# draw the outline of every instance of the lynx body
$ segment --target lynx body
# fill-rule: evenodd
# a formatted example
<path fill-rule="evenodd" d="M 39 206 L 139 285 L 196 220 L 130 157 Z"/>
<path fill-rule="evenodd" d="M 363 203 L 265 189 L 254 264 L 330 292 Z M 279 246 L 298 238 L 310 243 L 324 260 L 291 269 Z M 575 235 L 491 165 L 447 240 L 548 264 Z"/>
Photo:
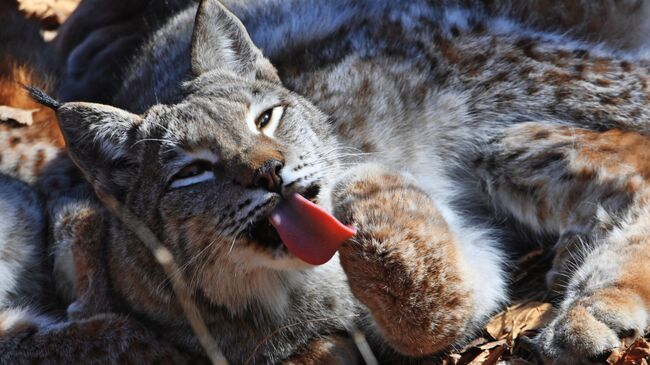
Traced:
<path fill-rule="evenodd" d="M 625 25 L 619 17 L 649 13 L 647 2 L 571 2 L 567 8 L 541 0 L 509 3 L 409 1 L 227 1 L 205 0 L 170 17 L 166 24 L 142 36 L 142 48 L 126 57 L 130 61 L 93 85 L 93 69 L 109 63 L 108 55 L 92 51 L 125 26 L 87 23 L 83 15 L 102 1 L 86 2 L 61 32 L 69 35 L 76 26 L 94 31 L 84 42 L 59 38 L 67 63 L 60 94 L 65 104 L 54 104 L 71 158 L 52 163 L 36 185 L 46 196 L 58 288 L 72 304 L 64 326 L 71 334 L 70 346 L 84 343 L 75 337 L 97 321 L 118 334 L 105 339 L 116 349 L 118 341 L 144 346 L 142 359 L 200 357 L 202 352 L 163 273 L 153 257 L 118 219 L 105 211 L 100 201 L 110 196 L 138 216 L 172 252 L 214 337 L 231 363 L 355 363 L 360 360 L 347 332 L 355 326 L 364 331 L 380 360 L 387 363 L 428 361 L 433 355 L 465 341 L 508 301 L 508 227 L 498 224 L 507 218 L 536 234 L 557 236 L 555 265 L 548 276 L 549 287 L 562 296 L 557 317 L 536 339 L 543 354 L 559 362 L 574 363 L 596 358 L 619 345 L 619 336 L 644 332 L 650 323 L 650 287 L 646 262 L 650 256 L 650 197 L 648 187 L 648 66 L 637 33 L 628 37 L 624 26 L 646 29 L 645 16 L 635 16 Z M 344 223 L 356 226 L 357 233 L 326 266 L 311 267 L 289 253 L 268 223 L 269 213 L 293 192 L 320 203 Z M 12 336 L 6 336 L 0 356 L 22 360 L 59 350 L 44 345 L 40 355 L 8 349 Z M 77 101 L 99 85 L 105 86 L 102 104 Z M 600 32 L 590 23 L 603 18 L 612 32 Z M 52 326 L 43 325 L 36 340 L 46 341 Z M 559 22 L 548 25 L 547 14 L 561 15 Z M 54 180 L 67 189 L 48 190 Z M 110 358 L 100 350 L 95 359 Z"/>

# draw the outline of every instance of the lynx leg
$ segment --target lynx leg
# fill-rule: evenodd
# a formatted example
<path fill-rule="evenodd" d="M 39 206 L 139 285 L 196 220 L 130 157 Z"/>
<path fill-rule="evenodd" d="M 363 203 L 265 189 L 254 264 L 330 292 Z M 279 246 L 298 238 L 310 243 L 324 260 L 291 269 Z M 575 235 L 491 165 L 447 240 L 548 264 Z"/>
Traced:
<path fill-rule="evenodd" d="M 105 271 L 103 244 L 103 239 L 106 235 L 103 224 L 101 209 L 93 204 L 70 202 L 57 217 L 54 227 L 54 250 L 56 283 L 60 294 L 73 303 L 68 306 L 68 317 L 76 320 L 111 311 L 108 283 L 108 275 Z"/>
<path fill-rule="evenodd" d="M 45 219 L 42 206 L 36 194 L 27 184 L 0 173 L 0 338 L 16 330 L 41 328 L 50 324 L 54 320 L 39 311 L 40 304 L 45 301 L 44 290 L 47 274 L 43 267 L 43 248 Z"/>
<path fill-rule="evenodd" d="M 5 364 L 137 364 L 174 364 L 197 363 L 186 359 L 172 346 L 160 341 L 137 322 L 127 318 L 114 315 L 101 315 L 83 320 L 68 322 L 50 326 L 44 329 L 36 331 L 28 328 L 21 331 L 13 331 L 6 336 L 0 337 L 0 363 Z"/>
<path fill-rule="evenodd" d="M 650 324 L 650 270 L 647 264 L 650 259 L 650 211 L 646 209 L 636 222 L 615 229 L 598 247 L 588 254 L 582 265 L 574 273 L 566 290 L 567 295 L 559 310 L 559 316 L 540 334 L 539 341 L 544 352 L 561 363 L 574 364 L 587 359 L 597 359 L 621 344 L 619 338 L 642 335 Z"/>
<path fill-rule="evenodd" d="M 560 234 L 554 268 L 549 276 L 549 285 L 557 287 L 557 278 L 566 277 L 563 301 L 558 309 L 558 317 L 538 338 L 545 353 L 558 361 L 573 363 L 601 355 L 619 344 L 619 337 L 645 331 L 650 313 L 650 286 L 646 262 L 650 255 L 650 243 L 647 238 L 650 231 L 650 190 L 647 182 L 650 175 L 650 139 L 636 133 L 614 130 L 598 132 L 539 123 L 525 123 L 510 128 L 491 144 L 488 158 L 481 163 L 488 192 L 498 210 L 505 211 L 536 231 Z"/>
<path fill-rule="evenodd" d="M 504 279 L 500 269 L 500 255 L 490 240 L 473 231 L 464 237 L 453 234 L 431 198 L 418 188 L 413 180 L 375 165 L 367 165 L 358 168 L 337 184 L 333 192 L 334 212 L 344 222 L 355 224 L 358 234 L 340 249 L 341 263 L 348 277 L 353 294 L 368 307 L 380 334 L 400 353 L 411 356 L 423 356 L 443 350 L 464 340 L 504 299 Z M 477 248 L 472 257 L 459 239 L 478 240 L 483 246 L 483 255 Z M 478 275 L 470 270 L 479 264 L 491 280 L 477 282 Z"/>

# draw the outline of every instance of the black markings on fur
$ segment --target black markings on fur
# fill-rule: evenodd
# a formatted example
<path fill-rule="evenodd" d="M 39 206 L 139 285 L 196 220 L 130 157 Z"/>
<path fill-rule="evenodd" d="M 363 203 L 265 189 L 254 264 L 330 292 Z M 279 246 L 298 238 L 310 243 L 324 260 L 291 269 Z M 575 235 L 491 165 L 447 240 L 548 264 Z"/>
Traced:
<path fill-rule="evenodd" d="M 522 51 L 527 57 L 537 61 L 541 60 L 541 55 L 535 50 L 536 42 L 533 40 L 529 38 L 525 38 L 520 40 L 514 45 L 522 50 Z"/>
<path fill-rule="evenodd" d="M 480 21 L 476 21 L 476 23 L 471 25 L 473 34 L 474 33 L 478 33 L 479 34 L 484 33 L 487 29 L 486 24 Z"/>
<path fill-rule="evenodd" d="M 249 220 L 254 214 L 255 216 L 256 211 L 254 210 L 250 210 L 247 215 L 242 218 L 238 221 L 238 224 L 242 224 Z"/>
<path fill-rule="evenodd" d="M 577 58 L 588 59 L 589 57 L 589 51 L 588 51 L 584 49 L 577 49 L 579 50 L 575 50 L 572 52 L 575 57 Z"/>
<path fill-rule="evenodd" d="M 264 202 L 259 204 L 252 208 L 246 216 L 242 218 L 238 221 L 238 225 L 240 225 L 248 221 L 255 215 L 255 219 L 252 220 L 254 221 L 258 220 L 257 219 L 258 214 L 259 210 L 266 206 L 270 204 L 275 200 L 273 199 L 269 199 Z"/>
<path fill-rule="evenodd" d="M 514 161 L 518 159 L 528 151 L 524 149 L 519 149 L 517 150 L 516 150 L 506 154 L 506 155 L 504 158 L 505 161 L 510 162 Z"/>
<path fill-rule="evenodd" d="M 306 162 L 301 164 L 300 164 L 296 166 L 293 170 L 295 172 L 299 171 L 307 167 L 310 167 L 314 165 L 314 163 L 310 163 Z"/>
<path fill-rule="evenodd" d="M 0 121 L 0 123 L 9 127 L 10 128 L 15 129 L 22 128 L 26 128 L 27 126 L 26 124 L 20 123 L 17 121 L 13 119 L 8 119 Z"/>
<path fill-rule="evenodd" d="M 575 176 L 571 173 L 567 171 L 564 171 L 559 177 L 558 179 L 562 182 L 569 182 L 575 179 Z"/>
<path fill-rule="evenodd" d="M 291 182 L 286 184 L 285 187 L 285 188 L 289 188 L 296 184 L 297 183 L 303 180 L 304 178 L 305 177 L 301 177 Z"/>
<path fill-rule="evenodd" d="M 532 137 L 533 140 L 538 140 L 545 139 L 549 138 L 551 133 L 548 130 L 544 129 L 545 130 L 541 130 L 535 133 Z"/>
<path fill-rule="evenodd" d="M 536 162 L 531 165 L 531 169 L 536 170 L 542 169 L 545 168 L 554 163 L 564 160 L 565 156 L 561 153 L 550 153 L 543 156 Z"/>
<path fill-rule="evenodd" d="M 244 203 L 239 204 L 237 209 L 240 210 L 244 208 L 250 204 L 251 204 L 252 200 L 250 199 L 248 199 L 243 202 Z"/>

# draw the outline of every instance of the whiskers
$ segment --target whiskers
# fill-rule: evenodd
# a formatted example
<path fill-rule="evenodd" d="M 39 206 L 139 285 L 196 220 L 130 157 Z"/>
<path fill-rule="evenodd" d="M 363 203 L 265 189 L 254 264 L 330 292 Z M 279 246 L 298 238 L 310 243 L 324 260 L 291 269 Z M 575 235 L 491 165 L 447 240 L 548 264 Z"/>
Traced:
<path fill-rule="evenodd" d="M 269 198 L 256 206 L 257 211 L 249 218 L 234 227 L 232 225 L 222 224 L 220 228 L 210 233 L 215 236 L 208 244 L 190 258 L 185 264 L 181 266 L 177 275 L 181 275 L 190 265 L 199 261 L 199 266 L 193 271 L 188 283 L 189 287 L 195 291 L 202 279 L 202 275 L 205 275 L 207 266 L 213 264 L 220 258 L 226 259 L 231 256 L 237 243 L 251 226 L 265 213 L 263 208 L 272 202 L 273 198 Z M 241 215 L 248 214 L 247 212 L 240 212 Z"/>
<path fill-rule="evenodd" d="M 166 139 L 148 138 L 143 138 L 131 144 L 130 148 L 132 148 L 141 143 L 148 142 L 159 142 L 162 144 L 170 146 L 174 146 L 175 142 L 171 140 Z"/>
<path fill-rule="evenodd" d="M 302 175 L 286 183 L 286 186 L 290 186 L 300 182 L 301 185 L 308 186 L 318 181 L 324 181 L 329 180 L 330 176 L 338 176 L 344 169 L 353 167 L 377 154 L 364 152 L 354 147 L 334 146 L 326 148 L 322 146 L 315 145 L 301 155 L 301 159 L 303 162 L 299 165 L 302 170 Z M 297 167 L 294 171 L 298 171 Z"/>

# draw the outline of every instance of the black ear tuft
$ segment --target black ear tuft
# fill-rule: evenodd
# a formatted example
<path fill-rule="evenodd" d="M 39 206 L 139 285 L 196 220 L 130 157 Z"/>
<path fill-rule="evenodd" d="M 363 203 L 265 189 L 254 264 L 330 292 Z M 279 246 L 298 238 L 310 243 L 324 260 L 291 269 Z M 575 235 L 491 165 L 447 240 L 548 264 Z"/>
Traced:
<path fill-rule="evenodd" d="M 47 94 L 47 93 L 40 89 L 32 86 L 22 85 L 23 87 L 35 101 L 48 107 L 55 110 L 59 109 L 62 104 Z"/>

